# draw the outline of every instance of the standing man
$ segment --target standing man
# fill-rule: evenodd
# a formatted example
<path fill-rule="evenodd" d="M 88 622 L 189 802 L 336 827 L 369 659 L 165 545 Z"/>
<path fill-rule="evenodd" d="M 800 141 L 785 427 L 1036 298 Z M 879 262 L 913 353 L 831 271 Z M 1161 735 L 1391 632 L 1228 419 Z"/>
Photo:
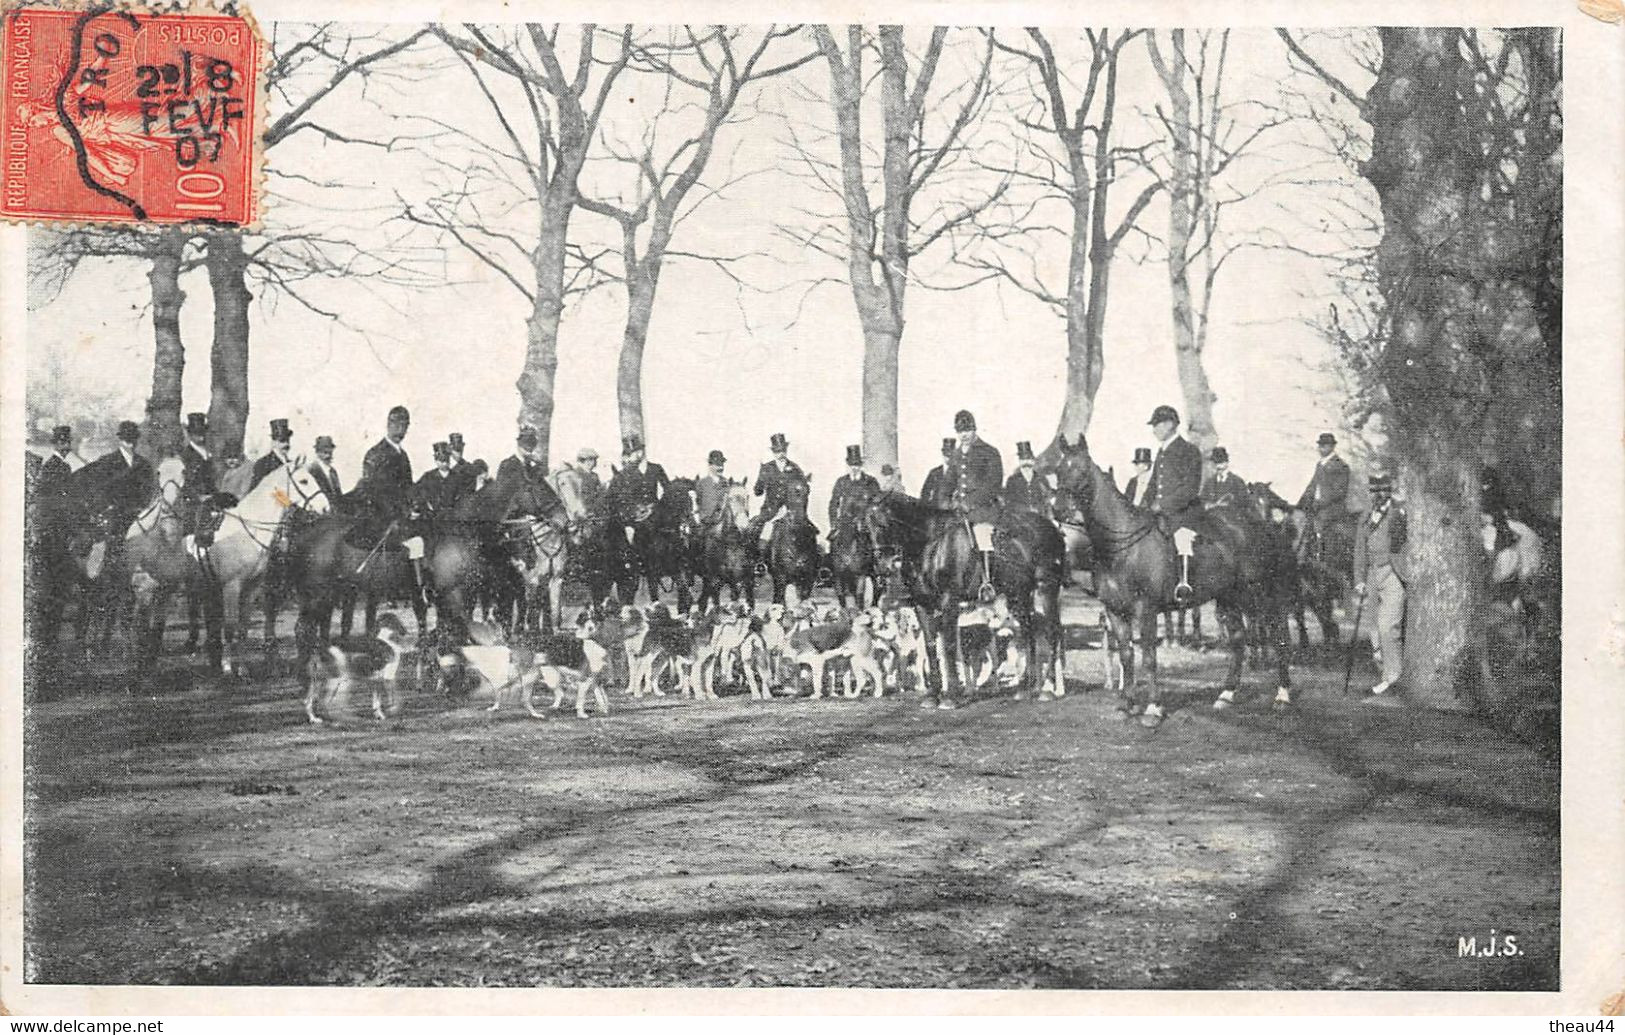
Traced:
<path fill-rule="evenodd" d="M 1152 465 L 1152 450 L 1148 447 L 1138 447 L 1134 450 L 1133 459 L 1134 475 L 1127 484 L 1124 491 L 1125 495 L 1134 506 L 1144 509 L 1148 507 L 1151 483 L 1150 476 Z"/>
<path fill-rule="evenodd" d="M 726 460 L 721 450 L 710 450 L 707 459 L 707 473 L 697 479 L 695 497 L 697 522 L 703 533 L 708 533 L 721 519 L 721 515 L 727 496 L 729 485 L 724 473 Z"/>
<path fill-rule="evenodd" d="M 751 521 L 751 530 L 764 545 L 772 537 L 771 525 L 784 505 L 784 486 L 791 481 L 807 482 L 807 475 L 796 463 L 788 458 L 788 442 L 784 433 L 774 433 L 770 438 L 771 459 L 760 466 L 754 491 L 755 496 L 763 497 L 761 508 Z"/>
<path fill-rule="evenodd" d="M 633 541 L 632 527 L 636 509 L 645 504 L 652 506 L 662 498 L 669 485 L 669 479 L 661 466 L 647 460 L 644 443 L 636 433 L 623 437 L 623 465 L 615 474 L 607 491 L 615 519 L 622 527 L 628 543 Z"/>
<path fill-rule="evenodd" d="M 1205 508 L 1245 504 L 1247 497 L 1247 486 L 1243 480 L 1229 470 L 1229 457 L 1226 447 L 1218 446 L 1211 451 L 1210 460 L 1214 466 L 1212 476 L 1201 489 L 1200 498 Z"/>
<path fill-rule="evenodd" d="M 1018 468 L 1007 481 L 1004 488 L 1004 503 L 1009 508 L 1030 512 L 1049 517 L 1049 486 L 1036 476 L 1036 459 L 1030 441 L 1019 441 L 1017 445 Z"/>
<path fill-rule="evenodd" d="M 1320 456 L 1311 480 L 1298 501 L 1298 508 L 1305 511 L 1316 534 L 1317 542 L 1324 548 L 1327 532 L 1347 515 L 1347 497 L 1350 484 L 1350 468 L 1336 452 L 1337 440 L 1333 434 L 1328 432 L 1318 435 L 1317 446 Z"/>
<path fill-rule="evenodd" d="M 954 426 L 957 436 L 957 446 L 947 459 L 945 476 L 951 495 L 951 505 L 966 521 L 982 560 L 984 580 L 978 594 L 989 601 L 994 594 L 991 578 L 994 524 L 998 517 L 1003 476 L 1002 458 L 998 450 L 978 437 L 974 416 L 967 410 L 961 410 L 955 415 Z"/>
<path fill-rule="evenodd" d="M 846 451 L 847 473 L 838 478 L 833 487 L 828 506 L 831 540 L 842 521 L 859 513 L 880 493 L 880 484 L 873 476 L 866 473 L 860 445 L 850 445 Z"/>
<path fill-rule="evenodd" d="M 270 428 L 272 444 L 270 450 L 255 462 L 249 487 L 257 485 L 262 479 L 276 469 L 287 466 L 291 461 L 290 453 L 292 434 L 288 419 L 278 418 L 270 421 Z"/>
<path fill-rule="evenodd" d="M 1357 581 L 1354 593 L 1365 596 L 1364 609 L 1373 615 L 1371 637 L 1382 679 L 1371 690 L 1373 695 L 1383 695 L 1402 679 L 1403 667 L 1403 637 L 1406 587 L 1410 574 L 1405 552 L 1408 535 L 1406 514 L 1402 505 L 1393 499 L 1391 475 L 1375 472 L 1369 479 L 1371 506 L 1355 539 L 1354 571 Z"/>
<path fill-rule="evenodd" d="M 1175 603 L 1185 603 L 1193 593 L 1189 580 L 1189 563 L 1193 554 L 1197 523 L 1203 510 L 1199 497 L 1202 479 L 1202 461 L 1199 449 L 1179 434 L 1180 416 L 1172 406 L 1162 405 L 1155 408 L 1149 423 L 1158 442 L 1150 476 L 1149 509 L 1163 518 L 1166 531 L 1171 531 L 1180 561 L 1180 578 L 1174 593 Z"/>
<path fill-rule="evenodd" d="M 938 507 L 947 507 L 951 501 L 951 492 L 947 480 L 947 464 L 957 445 L 957 439 L 950 437 L 944 437 L 941 444 L 941 454 L 944 462 L 929 471 L 921 490 L 920 497 L 922 501 Z"/>

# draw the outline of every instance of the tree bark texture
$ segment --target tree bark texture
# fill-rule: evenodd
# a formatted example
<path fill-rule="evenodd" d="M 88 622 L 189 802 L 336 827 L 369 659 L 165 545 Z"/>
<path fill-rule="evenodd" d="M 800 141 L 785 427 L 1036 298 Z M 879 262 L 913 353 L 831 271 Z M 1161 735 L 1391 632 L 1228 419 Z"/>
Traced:
<path fill-rule="evenodd" d="M 208 416 L 211 451 L 222 457 L 242 455 L 246 424 L 249 413 L 249 307 L 252 297 L 246 283 L 247 256 L 239 232 L 221 232 L 208 236 L 205 259 L 214 307 L 213 337 L 210 356 L 211 368 L 211 398 Z"/>
<path fill-rule="evenodd" d="M 178 451 L 180 446 L 183 372 L 185 364 L 185 352 L 180 329 L 180 313 L 186 297 L 178 284 L 186 243 L 185 234 L 178 230 L 165 230 L 153 238 L 149 255 L 151 262 L 148 275 L 151 290 L 155 347 L 151 390 L 146 406 L 146 420 L 142 438 L 143 451 L 151 458 L 157 459 Z"/>

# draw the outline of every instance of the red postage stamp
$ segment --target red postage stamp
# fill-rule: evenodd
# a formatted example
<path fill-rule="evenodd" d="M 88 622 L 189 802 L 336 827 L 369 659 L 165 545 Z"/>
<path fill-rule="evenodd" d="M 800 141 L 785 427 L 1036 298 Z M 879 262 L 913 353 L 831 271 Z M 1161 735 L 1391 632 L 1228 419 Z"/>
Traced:
<path fill-rule="evenodd" d="M 154 13 L 97 7 L 76 10 L 25 6 L 8 9 L 3 23 L 3 183 L 0 187 L 0 218 L 81 222 L 250 224 L 256 219 L 261 52 L 255 27 L 246 17 L 215 13 Z"/>

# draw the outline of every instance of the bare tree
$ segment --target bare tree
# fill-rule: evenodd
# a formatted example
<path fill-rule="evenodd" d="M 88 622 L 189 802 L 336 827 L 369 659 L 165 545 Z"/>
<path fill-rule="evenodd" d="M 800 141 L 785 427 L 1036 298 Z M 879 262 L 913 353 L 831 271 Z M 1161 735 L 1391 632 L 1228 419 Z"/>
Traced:
<path fill-rule="evenodd" d="M 824 100 L 833 109 L 838 159 L 830 163 L 792 123 L 790 144 L 806 174 L 840 200 L 844 239 L 836 243 L 830 225 L 811 212 L 812 229 L 786 229 L 797 243 L 844 262 L 864 338 L 862 396 L 864 453 L 871 461 L 896 463 L 898 452 L 898 350 L 904 330 L 905 298 L 912 262 L 935 243 L 971 221 L 1005 194 L 1007 179 L 980 197 L 954 204 L 917 206 L 928 214 L 920 218 L 915 208 L 924 191 L 966 161 L 971 130 L 986 109 L 993 52 L 989 42 L 965 81 L 952 83 L 932 98 L 950 29 L 935 27 L 917 58 L 909 53 L 902 26 L 845 26 L 843 43 L 829 25 L 817 25 L 810 29 L 829 70 L 830 92 Z M 864 133 L 864 108 L 874 80 L 864 71 L 865 57 L 877 55 L 879 63 L 880 140 Z M 879 170 L 870 167 L 873 155 L 879 154 Z"/>
<path fill-rule="evenodd" d="M 732 177 L 708 190 L 703 183 L 722 129 L 736 118 L 741 97 L 750 85 L 792 71 L 819 56 L 813 49 L 782 60 L 767 61 L 769 49 L 800 34 L 798 27 L 772 27 L 757 33 L 723 26 L 685 27 L 673 30 L 667 42 L 639 44 L 630 65 L 634 70 L 657 78 L 663 85 L 661 106 L 645 126 L 641 146 L 634 150 L 606 147 L 613 160 L 631 170 L 631 195 L 613 200 L 581 197 L 580 207 L 616 221 L 622 241 L 620 258 L 627 299 L 627 312 L 617 374 L 617 397 L 622 435 L 643 434 L 642 368 L 661 273 L 668 258 L 700 259 L 726 270 L 742 256 L 716 256 L 672 249 L 673 236 L 680 222 L 735 181 Z M 700 107 L 698 124 L 663 133 L 668 124 L 692 123 L 693 108 Z"/>
<path fill-rule="evenodd" d="M 1196 31 L 1188 40 L 1186 30 L 1176 29 L 1166 32 L 1167 55 L 1156 31 L 1146 34 L 1148 55 L 1163 87 L 1168 106 L 1156 105 L 1156 116 L 1166 136 L 1168 220 L 1166 267 L 1170 284 L 1176 365 L 1186 411 L 1184 424 L 1187 434 L 1206 454 L 1219 440 L 1212 409 L 1216 399 L 1204 364 L 1216 278 L 1229 258 L 1256 241 L 1251 237 L 1222 233 L 1224 213 L 1263 190 L 1268 181 L 1241 186 L 1225 175 L 1269 131 L 1285 119 L 1254 101 L 1235 101 L 1227 98 L 1225 77 L 1230 31 Z"/>
<path fill-rule="evenodd" d="M 440 159 L 459 181 L 432 199 L 416 204 L 403 200 L 404 216 L 410 222 L 434 228 L 498 274 L 528 302 L 525 360 L 517 385 L 520 395 L 519 422 L 537 428 L 543 457 L 549 449 L 561 321 L 567 296 L 614 278 L 599 265 L 608 249 L 589 253 L 570 239 L 571 220 L 581 203 L 580 178 L 616 82 L 636 52 L 632 26 L 610 30 L 589 24 L 570 30 L 529 23 L 510 32 L 467 24 L 462 31 L 435 30 L 464 66 L 500 128 L 501 139 L 491 143 L 454 126 L 442 127 L 462 144 L 455 158 Z"/>
<path fill-rule="evenodd" d="M 1031 188 L 1005 220 L 979 219 L 967 246 L 957 250 L 956 261 L 980 273 L 981 279 L 997 278 L 1044 302 L 1065 319 L 1068 381 L 1057 434 L 1075 434 L 1087 430 L 1104 372 L 1104 332 L 1113 260 L 1162 186 L 1146 165 L 1147 144 L 1121 145 L 1117 131 L 1119 66 L 1126 48 L 1143 33 L 1136 31 L 1086 30 L 1082 35 L 1088 61 L 1081 88 L 1069 97 L 1073 82 L 1068 61 L 1045 32 L 1029 27 L 1020 37 L 1002 33 L 989 35 L 995 50 L 1018 59 L 1026 94 L 1017 109 L 1017 152 L 1001 170 Z M 1034 217 L 1044 203 L 1057 200 L 1065 203 L 1067 216 L 1061 223 L 1068 254 L 1066 283 L 1060 287 L 1043 280 L 1039 255 L 1046 235 L 1057 231 L 1049 220 Z M 1122 212 L 1113 211 L 1112 189 L 1132 171 L 1142 172 L 1146 180 Z"/>

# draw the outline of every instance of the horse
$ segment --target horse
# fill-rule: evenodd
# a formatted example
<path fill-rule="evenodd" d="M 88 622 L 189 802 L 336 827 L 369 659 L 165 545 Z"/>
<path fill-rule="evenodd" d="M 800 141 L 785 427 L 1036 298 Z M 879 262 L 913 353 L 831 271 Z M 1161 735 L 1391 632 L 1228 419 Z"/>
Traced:
<path fill-rule="evenodd" d="M 1163 721 L 1162 692 L 1157 677 L 1156 616 L 1180 605 L 1194 607 L 1213 599 L 1232 651 L 1225 686 L 1213 706 L 1220 709 L 1233 705 L 1247 651 L 1246 616 L 1256 614 L 1265 633 L 1277 639 L 1277 706 L 1290 705 L 1289 643 L 1284 610 L 1292 592 L 1290 571 L 1251 515 L 1231 508 L 1218 508 L 1203 515 L 1207 533 L 1198 543 L 1191 573 L 1191 597 L 1176 605 L 1173 594 L 1180 573 L 1170 533 L 1160 528 L 1157 516 L 1135 507 L 1092 460 L 1085 436 L 1080 433 L 1074 445 L 1061 436 L 1044 460 L 1084 521 L 1095 547 L 1096 593 L 1106 610 L 1124 674 L 1120 709 L 1127 718 L 1138 712 L 1139 673 L 1134 668 L 1132 631 L 1139 630 L 1143 670 L 1151 682 L 1140 724 L 1153 729 Z"/>
<path fill-rule="evenodd" d="M 730 591 L 731 600 L 737 602 L 742 595 L 751 609 L 755 607 L 755 566 L 753 545 L 749 531 L 749 501 L 746 479 L 728 479 L 725 499 L 718 520 L 700 532 L 699 563 L 702 587 L 695 607 L 702 611 L 710 604 L 720 604 L 720 592 L 725 585 Z"/>
<path fill-rule="evenodd" d="M 235 652 L 247 635 L 241 607 L 246 588 L 266 578 L 278 540 L 296 511 L 325 516 L 334 505 L 314 476 L 302 464 L 290 463 L 271 470 L 239 500 L 237 504 L 222 511 L 221 524 L 208 547 L 198 547 L 195 535 L 186 536 L 186 546 L 208 588 L 210 606 L 220 606 L 225 643 L 209 642 L 209 664 L 227 676 L 241 670 Z M 267 653 L 272 649 L 272 641 L 266 641 Z"/>
<path fill-rule="evenodd" d="M 809 484 L 802 479 L 786 479 L 782 487 L 783 509 L 774 522 L 768 545 L 766 567 L 773 584 L 773 603 L 785 604 L 787 589 L 795 587 L 798 603 L 809 599 L 817 578 L 821 559 L 816 532 L 807 515 Z"/>
<path fill-rule="evenodd" d="M 1289 605 L 1289 616 L 1295 618 L 1301 648 L 1310 644 L 1305 614 L 1308 610 L 1316 616 L 1324 643 L 1335 645 L 1341 643 L 1341 632 L 1333 613 L 1333 601 L 1345 598 L 1352 591 L 1352 536 L 1347 538 L 1346 566 L 1341 575 L 1335 567 L 1315 558 L 1329 557 L 1341 563 L 1345 561 L 1343 543 L 1334 533 L 1331 543 L 1323 543 L 1304 513 L 1275 492 L 1268 482 L 1248 483 L 1248 491 L 1259 517 L 1286 545 L 1293 558 L 1294 596 Z M 1284 521 L 1277 523 L 1275 514 L 1284 514 Z"/>
<path fill-rule="evenodd" d="M 125 534 L 123 557 L 133 596 L 132 630 L 138 676 L 151 672 L 161 648 L 171 594 L 178 588 L 186 590 L 188 600 L 199 599 L 211 605 L 206 610 L 209 643 L 219 643 L 220 632 L 218 598 L 212 598 L 194 559 L 184 543 L 186 523 L 179 507 L 185 480 L 185 468 L 180 458 L 171 456 L 157 465 L 160 494 L 138 515 Z"/>
<path fill-rule="evenodd" d="M 689 555 L 693 521 L 695 482 L 689 478 L 671 479 L 661 498 L 651 504 L 640 504 L 631 515 L 623 515 L 616 530 L 624 541 L 615 544 L 620 559 L 616 581 L 618 597 L 623 604 L 633 604 L 640 581 L 647 582 L 650 603 L 658 602 L 664 581 L 669 578 L 676 592 L 679 612 L 687 612 L 692 604 L 689 580 L 692 567 Z M 631 528 L 631 539 L 626 541 L 626 528 Z"/>
<path fill-rule="evenodd" d="M 580 471 L 567 467 L 550 476 L 549 482 L 563 507 L 548 514 L 529 518 L 524 530 L 527 534 L 519 556 L 519 570 L 524 589 L 521 599 L 522 611 L 514 626 L 550 632 L 563 626 L 563 583 L 569 570 L 572 551 L 581 545 L 589 517 Z"/>
<path fill-rule="evenodd" d="M 956 685 L 960 668 L 959 649 L 949 654 L 948 629 L 958 627 L 961 604 L 981 601 L 984 566 L 967 522 L 957 515 L 945 520 L 942 507 L 893 491 L 873 498 L 861 519 L 879 553 L 891 556 L 891 566 L 908 589 L 927 640 L 935 644 L 939 688 L 935 700 L 928 692 L 923 706 L 950 709 L 960 707 Z M 1005 509 L 996 525 L 994 554 L 989 572 L 996 595 L 1026 635 L 1026 674 L 1041 678 L 1040 700 L 1065 695 L 1059 589 L 1066 573 L 1066 544 L 1059 529 L 1043 516 L 1027 509 Z M 1020 690 L 1015 698 L 1025 698 L 1028 691 Z"/>
<path fill-rule="evenodd" d="M 871 538 L 861 521 L 863 503 L 861 497 L 848 496 L 835 516 L 829 544 L 829 565 L 833 578 L 837 602 L 846 607 L 849 599 L 854 607 L 868 607 L 875 599 L 876 555 Z"/>
<path fill-rule="evenodd" d="M 1495 513 L 1485 512 L 1480 516 L 1489 585 L 1489 610 L 1491 628 L 1510 640 L 1518 653 L 1527 654 L 1533 647 L 1548 612 L 1551 587 L 1548 583 L 1545 562 L 1546 547 L 1542 537 L 1528 524 L 1506 514 L 1497 522 Z"/>

